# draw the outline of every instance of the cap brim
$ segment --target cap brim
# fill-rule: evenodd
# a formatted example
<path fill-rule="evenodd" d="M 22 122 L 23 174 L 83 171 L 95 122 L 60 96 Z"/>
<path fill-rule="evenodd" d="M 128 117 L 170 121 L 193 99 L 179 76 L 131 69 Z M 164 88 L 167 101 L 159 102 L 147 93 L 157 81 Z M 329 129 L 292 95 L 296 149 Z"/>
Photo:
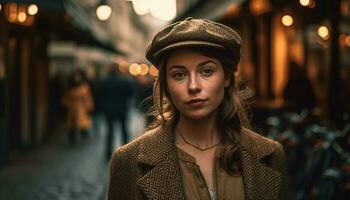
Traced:
<path fill-rule="evenodd" d="M 182 42 L 175 43 L 167 46 L 162 49 L 156 53 L 155 53 L 153 57 L 156 59 L 158 59 L 161 55 L 170 50 L 182 47 L 197 46 L 209 47 L 216 48 L 224 49 L 225 47 L 222 45 L 208 42 L 204 41 L 180 41 Z"/>

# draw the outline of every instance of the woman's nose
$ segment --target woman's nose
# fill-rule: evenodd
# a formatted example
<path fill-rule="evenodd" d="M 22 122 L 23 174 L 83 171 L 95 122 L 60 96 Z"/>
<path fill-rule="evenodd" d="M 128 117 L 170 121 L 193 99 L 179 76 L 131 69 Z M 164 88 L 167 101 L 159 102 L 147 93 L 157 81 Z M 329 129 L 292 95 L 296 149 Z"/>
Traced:
<path fill-rule="evenodd" d="M 201 91 L 201 87 L 199 81 L 198 81 L 196 76 L 194 75 L 190 75 L 189 85 L 189 89 L 188 87 L 190 93 L 197 93 Z"/>

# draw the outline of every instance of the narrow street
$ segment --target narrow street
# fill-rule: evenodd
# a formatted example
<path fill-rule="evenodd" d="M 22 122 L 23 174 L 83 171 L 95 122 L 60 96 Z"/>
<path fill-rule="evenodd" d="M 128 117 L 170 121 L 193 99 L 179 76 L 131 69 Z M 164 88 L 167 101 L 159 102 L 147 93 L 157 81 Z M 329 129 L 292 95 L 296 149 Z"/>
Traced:
<path fill-rule="evenodd" d="M 109 161 L 106 161 L 104 155 L 104 146 L 106 131 L 104 122 L 100 118 L 98 129 L 99 134 L 94 134 L 92 130 L 88 138 L 79 138 L 78 143 L 74 146 L 68 144 L 63 126 L 55 131 L 57 131 L 48 143 L 22 155 L 16 155 L 14 159 L 7 165 L 0 169 L 0 199 L 5 200 L 9 199 L 16 200 L 94 200 L 101 200 L 106 198 L 106 191 L 108 180 Z M 140 124 L 129 126 L 133 138 L 137 136 L 136 132 L 140 133 L 142 129 L 142 118 L 134 111 L 130 118 L 134 125 L 136 120 Z M 120 146 L 119 134 L 116 132 L 116 146 Z"/>

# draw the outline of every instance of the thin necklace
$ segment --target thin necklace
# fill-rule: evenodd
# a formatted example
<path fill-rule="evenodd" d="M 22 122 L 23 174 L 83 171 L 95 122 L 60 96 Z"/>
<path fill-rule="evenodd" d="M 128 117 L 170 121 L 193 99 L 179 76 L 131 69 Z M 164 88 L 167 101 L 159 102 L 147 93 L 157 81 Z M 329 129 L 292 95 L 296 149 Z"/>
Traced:
<path fill-rule="evenodd" d="M 183 141 L 187 144 L 201 151 L 205 151 L 213 148 L 219 145 L 221 142 L 217 142 L 219 143 L 213 145 L 206 148 L 202 148 L 195 145 L 187 141 L 181 133 L 177 126 L 176 125 L 176 129 Z"/>

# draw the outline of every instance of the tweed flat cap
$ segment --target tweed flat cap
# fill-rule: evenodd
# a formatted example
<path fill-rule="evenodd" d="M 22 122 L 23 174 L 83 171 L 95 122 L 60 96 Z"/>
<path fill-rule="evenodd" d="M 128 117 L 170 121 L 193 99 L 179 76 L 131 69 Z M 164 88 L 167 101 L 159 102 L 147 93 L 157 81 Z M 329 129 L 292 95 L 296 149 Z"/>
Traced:
<path fill-rule="evenodd" d="M 241 54 L 240 50 L 242 41 L 241 42 L 241 38 L 237 32 L 225 25 L 208 20 L 204 19 L 196 19 L 189 17 L 182 21 L 177 22 L 170 25 L 165 28 L 159 32 L 155 35 L 152 41 L 146 50 L 146 58 L 153 64 L 157 66 L 160 59 L 162 55 L 172 49 L 189 46 L 208 47 L 212 48 L 221 49 L 226 52 L 233 60 L 236 65 L 238 64 Z"/>

